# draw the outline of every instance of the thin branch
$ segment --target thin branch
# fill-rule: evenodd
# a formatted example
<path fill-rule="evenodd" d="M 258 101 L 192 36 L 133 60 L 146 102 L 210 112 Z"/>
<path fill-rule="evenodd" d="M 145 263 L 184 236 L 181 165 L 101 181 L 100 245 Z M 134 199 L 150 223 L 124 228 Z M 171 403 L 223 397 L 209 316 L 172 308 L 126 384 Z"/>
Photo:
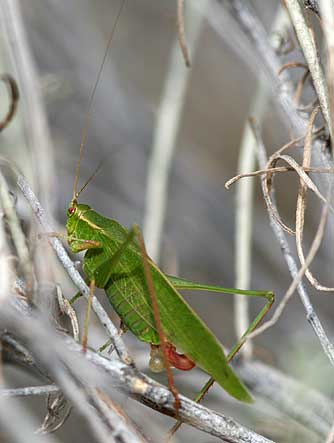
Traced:
<path fill-rule="evenodd" d="M 133 363 L 132 359 L 127 350 L 122 339 L 119 334 L 117 328 L 114 326 L 105 310 L 94 295 L 92 302 L 92 307 L 98 318 L 112 340 L 116 350 L 123 362 L 129 365 Z M 55 251 L 65 270 L 79 290 L 85 297 L 88 301 L 90 292 L 88 287 L 80 274 L 77 270 L 60 241 L 57 238 L 51 237 L 48 240 Z M 17 175 L 17 184 L 26 199 L 30 205 L 38 221 L 46 233 L 53 232 L 43 208 L 25 179 L 22 175 Z"/>
<path fill-rule="evenodd" d="M 60 388 L 58 386 L 54 385 L 45 385 L 41 386 L 36 386 L 20 388 L 8 389 L 0 389 L 0 396 L 9 397 L 35 396 L 44 395 L 48 395 L 51 393 L 56 393 L 60 392 Z"/>

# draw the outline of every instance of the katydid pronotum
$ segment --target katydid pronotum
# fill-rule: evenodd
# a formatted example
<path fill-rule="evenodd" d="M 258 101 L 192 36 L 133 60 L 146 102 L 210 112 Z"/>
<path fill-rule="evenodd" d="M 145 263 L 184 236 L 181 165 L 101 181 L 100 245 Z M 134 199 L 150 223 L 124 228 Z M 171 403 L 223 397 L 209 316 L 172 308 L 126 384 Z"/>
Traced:
<path fill-rule="evenodd" d="M 83 262 L 83 269 L 87 280 L 90 284 L 92 293 L 95 286 L 104 289 L 108 299 L 119 316 L 122 324 L 140 340 L 151 345 L 150 369 L 157 372 L 166 369 L 171 390 L 175 398 L 176 407 L 179 400 L 170 372 L 170 365 L 182 370 L 190 370 L 196 365 L 212 376 L 208 386 L 215 379 L 230 395 L 243 402 L 251 402 L 252 398 L 243 384 L 228 363 L 239 350 L 249 333 L 254 330 L 270 308 L 274 300 L 273 292 L 266 291 L 249 291 L 195 283 L 184 279 L 164 274 L 151 259 L 147 256 L 140 232 L 136 226 L 128 230 L 117 222 L 101 215 L 87 205 L 78 203 L 79 194 L 89 181 L 77 193 L 77 184 L 87 127 L 85 127 L 76 174 L 72 200 L 67 212 L 67 236 L 69 245 L 73 253 L 86 251 Z M 241 294 L 252 297 L 263 297 L 268 301 L 226 358 L 222 345 L 177 291 L 189 289 L 199 291 L 215 292 L 233 294 Z M 106 52 L 90 100 L 90 106 L 106 57 Z M 107 52 L 115 29 L 116 21 L 108 43 Z"/>

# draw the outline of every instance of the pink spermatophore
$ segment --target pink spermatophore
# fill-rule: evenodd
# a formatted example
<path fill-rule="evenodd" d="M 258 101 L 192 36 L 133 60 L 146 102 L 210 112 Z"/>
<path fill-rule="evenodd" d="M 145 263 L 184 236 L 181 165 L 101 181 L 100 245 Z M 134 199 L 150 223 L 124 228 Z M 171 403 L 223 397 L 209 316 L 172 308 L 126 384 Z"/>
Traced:
<path fill-rule="evenodd" d="M 167 347 L 167 353 L 168 359 L 171 365 L 180 370 L 187 371 L 193 369 L 196 365 L 193 361 L 184 354 L 180 354 L 176 352 L 176 347 L 168 342 Z"/>

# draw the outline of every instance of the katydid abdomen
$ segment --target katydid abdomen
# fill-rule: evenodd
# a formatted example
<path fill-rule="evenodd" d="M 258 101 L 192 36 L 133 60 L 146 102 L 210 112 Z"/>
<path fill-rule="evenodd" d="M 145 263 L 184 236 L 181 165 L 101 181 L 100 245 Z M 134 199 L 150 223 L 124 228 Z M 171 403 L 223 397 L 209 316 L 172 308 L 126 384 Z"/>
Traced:
<path fill-rule="evenodd" d="M 155 326 L 154 316 L 143 268 L 143 257 L 136 242 L 132 240 L 120 254 L 120 251 L 129 234 L 127 230 L 117 222 L 104 217 L 91 209 L 86 205 L 80 205 L 74 202 L 68 212 L 69 218 L 67 224 L 69 243 L 73 252 L 87 249 L 84 259 L 83 268 L 88 281 L 94 280 L 97 287 L 104 288 L 110 302 L 123 322 L 139 340 L 155 345 L 159 345 L 159 335 Z M 168 341 L 182 351 L 200 367 L 212 376 L 226 391 L 239 400 L 250 402 L 251 398 L 246 389 L 227 363 L 223 348 L 213 334 L 180 295 L 167 276 L 160 271 L 151 260 L 149 263 L 157 299 L 162 327 Z M 118 253 L 117 261 L 113 260 Z"/>

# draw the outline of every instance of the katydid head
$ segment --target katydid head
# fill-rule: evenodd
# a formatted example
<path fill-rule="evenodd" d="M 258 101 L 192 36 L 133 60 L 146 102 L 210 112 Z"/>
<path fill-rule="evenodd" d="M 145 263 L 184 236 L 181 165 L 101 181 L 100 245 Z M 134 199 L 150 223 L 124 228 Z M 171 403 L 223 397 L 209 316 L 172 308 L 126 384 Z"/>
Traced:
<path fill-rule="evenodd" d="M 69 238 L 75 233 L 78 220 L 79 220 L 81 215 L 91 209 L 90 206 L 83 204 L 78 204 L 76 199 L 72 199 L 71 203 L 67 211 L 67 224 L 66 222 L 67 232 L 68 238 Z"/>

